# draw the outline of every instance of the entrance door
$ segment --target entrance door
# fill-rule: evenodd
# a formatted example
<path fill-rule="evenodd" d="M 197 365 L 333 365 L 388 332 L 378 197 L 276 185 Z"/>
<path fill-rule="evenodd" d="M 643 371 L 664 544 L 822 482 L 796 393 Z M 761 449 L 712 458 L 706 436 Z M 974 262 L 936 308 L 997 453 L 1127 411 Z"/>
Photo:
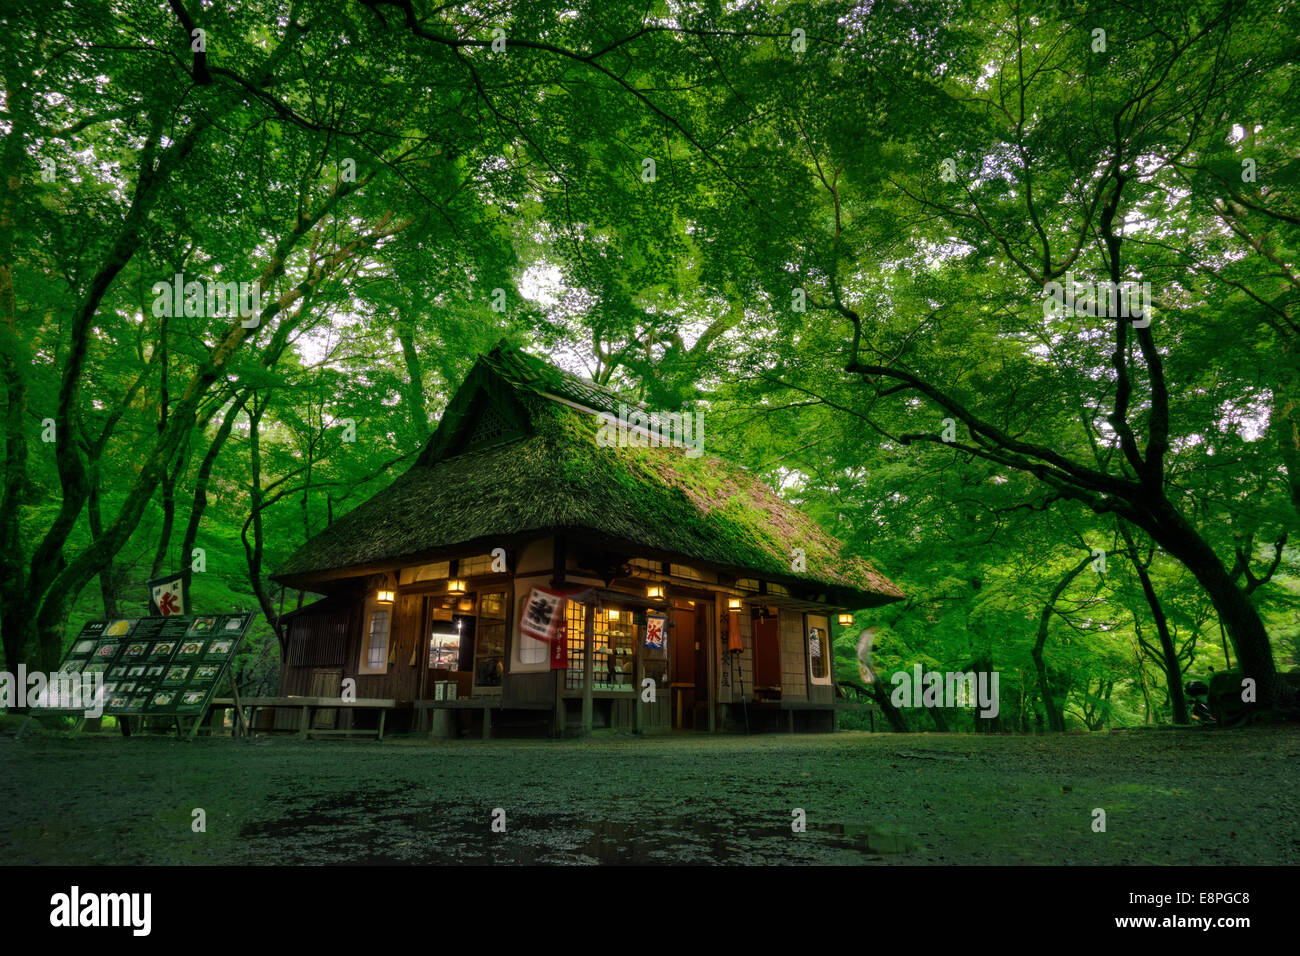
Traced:
<path fill-rule="evenodd" d="M 781 666 L 777 616 L 770 616 L 753 622 L 754 654 L 754 690 L 758 699 L 776 699 L 780 697 L 781 685 Z"/>
<path fill-rule="evenodd" d="M 672 725 L 674 729 L 689 729 L 693 727 L 696 696 L 697 657 L 703 656 L 697 653 L 698 641 L 695 624 L 695 613 L 693 609 L 673 608 L 672 613 L 671 644 L 671 659 Z"/>
<path fill-rule="evenodd" d="M 699 606 L 692 608 L 674 608 L 672 612 L 672 657 L 673 728 L 708 730 L 709 701 L 708 634 L 708 608 L 702 601 Z"/>

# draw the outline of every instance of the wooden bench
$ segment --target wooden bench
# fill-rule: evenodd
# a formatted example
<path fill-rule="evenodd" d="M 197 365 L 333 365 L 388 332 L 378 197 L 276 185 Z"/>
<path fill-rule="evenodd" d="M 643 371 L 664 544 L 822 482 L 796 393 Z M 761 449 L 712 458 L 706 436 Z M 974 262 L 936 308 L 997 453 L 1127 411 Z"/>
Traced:
<path fill-rule="evenodd" d="M 255 726 L 256 712 L 261 709 L 293 708 L 301 711 L 298 736 L 304 738 L 309 736 L 364 735 L 374 734 L 379 741 L 383 739 L 386 717 L 389 711 L 410 708 L 410 702 L 401 702 L 394 699 L 361 699 L 346 701 L 336 697 L 287 696 L 283 697 L 241 697 L 238 704 L 249 711 L 244 723 L 251 734 Z M 379 710 L 378 730 L 338 729 L 312 729 L 311 724 L 312 713 L 318 709 L 374 709 Z M 234 709 L 237 705 L 233 698 L 217 698 L 212 701 L 212 709 Z"/>
<path fill-rule="evenodd" d="M 535 702 L 531 703 L 515 702 L 504 703 L 500 697 L 480 697 L 476 698 L 459 698 L 452 700 L 417 700 L 412 705 L 419 715 L 419 727 L 422 732 L 424 725 L 424 712 L 433 711 L 434 715 L 429 732 L 430 738 L 436 739 L 450 736 L 451 726 L 449 711 L 472 710 L 482 711 L 483 719 L 482 739 L 487 740 L 491 738 L 492 710 L 551 710 L 554 706 L 548 702 Z"/>

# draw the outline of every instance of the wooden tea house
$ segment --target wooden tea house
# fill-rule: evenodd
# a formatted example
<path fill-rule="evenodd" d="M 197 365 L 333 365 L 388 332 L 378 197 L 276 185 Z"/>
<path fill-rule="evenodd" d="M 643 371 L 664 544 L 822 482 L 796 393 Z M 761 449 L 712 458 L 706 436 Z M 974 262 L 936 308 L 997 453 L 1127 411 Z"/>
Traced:
<path fill-rule="evenodd" d="M 902 598 L 896 586 L 751 475 L 681 440 L 661 445 L 665 419 L 518 349 L 502 345 L 479 357 L 414 465 L 385 489 L 308 540 L 273 576 L 284 585 L 320 593 L 325 597 L 283 617 L 286 633 L 280 695 L 338 699 L 342 687 L 361 699 L 388 702 L 388 729 L 433 727 L 440 733 L 497 728 L 555 736 L 603 727 L 638 732 L 833 729 L 836 693 L 831 641 L 842 615 Z M 374 726 L 375 712 L 345 708 L 312 716 L 312 728 Z"/>

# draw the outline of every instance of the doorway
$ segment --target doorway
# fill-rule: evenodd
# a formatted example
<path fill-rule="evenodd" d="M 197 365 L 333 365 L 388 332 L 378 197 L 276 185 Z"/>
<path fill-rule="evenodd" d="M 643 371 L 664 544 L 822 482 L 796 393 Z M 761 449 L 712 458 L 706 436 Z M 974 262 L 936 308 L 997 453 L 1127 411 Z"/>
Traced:
<path fill-rule="evenodd" d="M 779 700 L 781 696 L 781 684 L 782 680 L 778 626 L 778 619 L 776 615 L 765 611 L 754 619 L 752 625 L 754 648 L 754 692 L 756 700 Z"/>
<path fill-rule="evenodd" d="M 696 606 L 676 606 L 672 609 L 671 654 L 672 728 L 679 730 L 707 730 L 710 701 L 710 689 L 708 653 L 710 649 L 708 638 L 709 605 L 705 602 L 696 602 Z"/>

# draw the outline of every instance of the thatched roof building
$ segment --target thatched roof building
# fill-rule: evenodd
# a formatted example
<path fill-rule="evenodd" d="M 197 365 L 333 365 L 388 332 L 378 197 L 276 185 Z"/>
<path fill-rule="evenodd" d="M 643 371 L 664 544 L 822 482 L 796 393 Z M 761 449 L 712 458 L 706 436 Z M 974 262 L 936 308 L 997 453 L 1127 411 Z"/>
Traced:
<path fill-rule="evenodd" d="M 321 670 L 357 677 L 376 696 L 423 700 L 435 678 L 460 681 L 460 710 L 481 699 L 491 709 L 553 709 L 552 731 L 568 722 L 565 699 L 581 698 L 584 725 L 725 724 L 730 703 L 833 704 L 828 620 L 833 612 L 871 608 L 903 597 L 890 581 L 745 470 L 702 453 L 700 420 L 652 414 L 605 390 L 512 347 L 502 345 L 478 359 L 416 463 L 392 484 L 303 544 L 273 576 L 284 584 L 330 595 L 292 618 L 285 676 L 286 693 L 322 684 Z M 564 607 L 569 633 L 538 638 L 520 623 L 534 589 L 572 592 Z M 633 691 L 643 674 L 675 686 L 659 690 L 677 712 L 639 711 Z M 546 642 L 567 652 L 564 667 L 534 659 Z M 645 633 L 662 619 L 670 638 L 661 649 Z M 336 662 L 322 668 L 322 643 L 337 645 Z M 671 419 L 674 445 L 654 447 Z M 333 630 L 321 627 L 320 615 L 333 616 Z"/>

